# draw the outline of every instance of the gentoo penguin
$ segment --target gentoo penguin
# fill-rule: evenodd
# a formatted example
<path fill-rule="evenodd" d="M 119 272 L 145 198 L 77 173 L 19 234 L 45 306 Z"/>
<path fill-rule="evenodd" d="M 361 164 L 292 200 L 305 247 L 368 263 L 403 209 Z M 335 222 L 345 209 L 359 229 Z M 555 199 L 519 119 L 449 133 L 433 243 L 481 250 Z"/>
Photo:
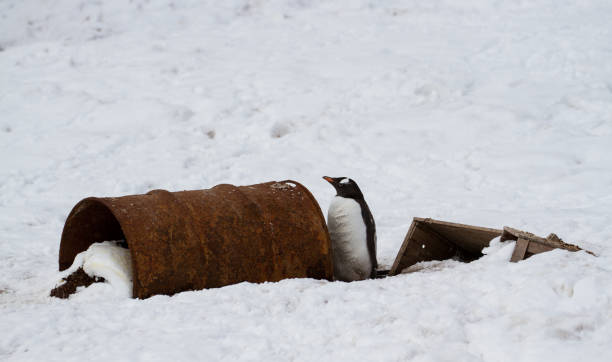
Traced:
<path fill-rule="evenodd" d="M 375 223 L 373 217 L 361 191 L 354 180 L 344 177 L 332 177 L 324 176 L 323 178 L 334 186 L 337 192 L 329 207 L 328 214 L 328 227 L 331 239 L 334 270 L 334 279 L 346 282 L 376 277 L 377 260 L 376 255 L 376 236 Z"/>

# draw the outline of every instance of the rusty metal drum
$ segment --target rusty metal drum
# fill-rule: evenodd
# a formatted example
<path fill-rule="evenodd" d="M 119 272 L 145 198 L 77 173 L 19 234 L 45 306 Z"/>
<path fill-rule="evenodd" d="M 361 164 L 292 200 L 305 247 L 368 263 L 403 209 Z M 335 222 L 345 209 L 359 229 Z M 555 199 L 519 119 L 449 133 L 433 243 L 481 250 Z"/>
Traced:
<path fill-rule="evenodd" d="M 133 273 L 133 297 L 144 298 L 158 294 L 172 294 L 182 291 L 219 287 L 245 281 L 252 282 L 277 281 L 287 278 L 311 278 L 332 280 L 333 274 L 330 241 L 324 217 L 317 202 L 309 191 L 299 183 L 290 180 L 245 186 L 220 185 L 204 190 L 173 192 L 155 190 L 143 195 L 104 198 L 90 197 L 79 202 L 70 213 L 64 225 L 59 252 L 59 270 L 65 270 L 72 264 L 76 255 L 85 250 L 93 243 L 108 240 L 125 240 L 130 251 Z"/>

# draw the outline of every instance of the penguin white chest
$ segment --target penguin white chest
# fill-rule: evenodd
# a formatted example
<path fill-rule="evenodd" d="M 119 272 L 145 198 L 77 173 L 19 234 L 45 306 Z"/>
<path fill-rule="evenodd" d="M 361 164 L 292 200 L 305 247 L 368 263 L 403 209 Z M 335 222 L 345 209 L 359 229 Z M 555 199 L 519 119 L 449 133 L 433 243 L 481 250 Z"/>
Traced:
<path fill-rule="evenodd" d="M 367 246 L 367 230 L 362 215 L 360 205 L 354 199 L 336 196 L 330 205 L 328 212 L 328 227 L 332 244 L 332 248 L 334 265 L 334 275 L 336 279 L 347 281 L 360 280 L 367 279 L 371 272 L 372 265 Z"/>

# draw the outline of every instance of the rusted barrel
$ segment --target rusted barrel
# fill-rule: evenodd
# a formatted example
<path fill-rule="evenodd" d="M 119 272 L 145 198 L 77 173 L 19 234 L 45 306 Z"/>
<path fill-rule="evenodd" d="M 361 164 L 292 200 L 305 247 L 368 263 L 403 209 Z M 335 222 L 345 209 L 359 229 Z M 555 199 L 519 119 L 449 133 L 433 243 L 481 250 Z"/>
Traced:
<path fill-rule="evenodd" d="M 219 287 L 244 281 L 260 282 L 303 277 L 332 280 L 333 273 L 329 234 L 320 207 L 310 192 L 301 184 L 290 180 L 238 187 L 224 184 L 205 190 L 174 192 L 155 190 L 143 195 L 103 198 L 91 197 L 78 202 L 69 215 L 63 229 L 59 255 L 59 270 L 65 270 L 70 266 L 77 254 L 87 249 L 93 242 L 126 239 L 132 259 L 133 277 L 133 297 L 144 298 L 157 294 L 172 294 L 180 291 Z"/>

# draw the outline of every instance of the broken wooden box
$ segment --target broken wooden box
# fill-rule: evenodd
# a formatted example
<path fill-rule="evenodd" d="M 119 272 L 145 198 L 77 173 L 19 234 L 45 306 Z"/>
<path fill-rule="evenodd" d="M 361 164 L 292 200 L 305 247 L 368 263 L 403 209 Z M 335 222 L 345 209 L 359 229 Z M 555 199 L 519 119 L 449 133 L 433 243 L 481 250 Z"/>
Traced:
<path fill-rule="evenodd" d="M 481 257 L 483 248 L 489 245 L 490 240 L 501 235 L 502 230 L 441 221 L 428 218 L 415 218 L 411 225 L 389 273 L 390 276 L 399 274 L 404 269 L 421 261 L 442 260 L 456 257 L 464 261 L 471 261 Z"/>
<path fill-rule="evenodd" d="M 500 241 L 517 240 L 511 261 L 516 262 L 535 254 L 559 248 L 571 251 L 583 250 L 575 245 L 565 243 L 553 233 L 546 238 L 542 238 L 530 233 L 507 227 L 498 229 L 441 221 L 428 218 L 414 218 L 412 223 L 388 275 L 396 275 L 406 268 L 419 262 L 455 258 L 462 261 L 469 262 L 477 259 L 483 256 L 482 249 L 488 246 L 491 240 L 501 236 Z"/>

